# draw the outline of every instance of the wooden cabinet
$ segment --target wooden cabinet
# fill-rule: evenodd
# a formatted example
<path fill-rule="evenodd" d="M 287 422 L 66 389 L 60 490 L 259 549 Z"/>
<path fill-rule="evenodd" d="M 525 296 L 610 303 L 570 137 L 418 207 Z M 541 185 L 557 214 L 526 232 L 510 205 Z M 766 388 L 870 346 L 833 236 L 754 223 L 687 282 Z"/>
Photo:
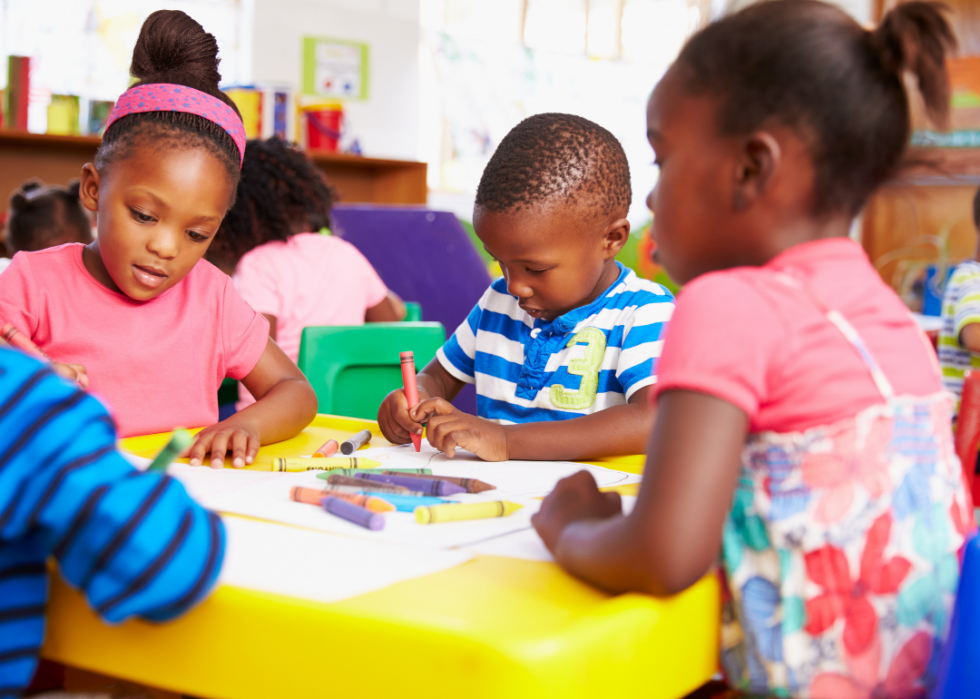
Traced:
<path fill-rule="evenodd" d="M 99 137 L 59 136 L 8 131 L 0 131 L 0 211 L 6 211 L 10 193 L 19 187 L 24 180 L 35 177 L 52 184 L 65 184 L 72 179 L 78 178 L 82 166 L 93 159 L 100 142 Z M 421 162 L 369 158 L 342 154 L 313 151 L 309 154 L 339 192 L 341 201 L 348 203 L 423 204 L 427 202 L 426 164 Z"/>

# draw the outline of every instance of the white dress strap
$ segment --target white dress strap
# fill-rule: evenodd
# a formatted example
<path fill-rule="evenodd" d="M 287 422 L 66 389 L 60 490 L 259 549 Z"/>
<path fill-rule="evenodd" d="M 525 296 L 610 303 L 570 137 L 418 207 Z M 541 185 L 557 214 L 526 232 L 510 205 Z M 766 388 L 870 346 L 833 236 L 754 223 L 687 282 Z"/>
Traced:
<path fill-rule="evenodd" d="M 787 273 L 778 272 L 774 275 L 782 283 L 799 291 L 809 299 L 841 333 L 854 348 L 869 371 L 876 386 L 886 401 L 891 401 L 895 396 L 894 389 L 860 335 L 850 322 L 838 311 L 830 309 L 801 282 Z"/>

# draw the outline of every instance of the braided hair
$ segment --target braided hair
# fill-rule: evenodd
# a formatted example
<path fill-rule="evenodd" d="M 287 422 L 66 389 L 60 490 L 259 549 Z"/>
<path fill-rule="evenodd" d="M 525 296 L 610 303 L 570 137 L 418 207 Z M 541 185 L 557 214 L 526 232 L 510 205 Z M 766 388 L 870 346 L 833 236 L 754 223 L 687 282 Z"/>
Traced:
<path fill-rule="evenodd" d="M 248 140 L 235 204 L 228 212 L 207 253 L 207 260 L 223 269 L 232 270 L 245 253 L 269 241 L 283 241 L 300 232 L 316 231 L 331 225 L 330 211 L 337 197 L 316 165 L 296 147 L 276 137 L 266 140 Z"/>
<path fill-rule="evenodd" d="M 218 88 L 220 78 L 217 40 L 191 17 L 178 10 L 160 10 L 151 14 L 143 24 L 133 54 L 130 72 L 139 81 L 132 86 L 160 83 L 185 85 L 217 98 L 230 106 L 241 116 L 233 101 Z M 238 183 L 240 155 L 234 140 L 221 126 L 201 116 L 183 112 L 156 111 L 127 115 L 114 122 L 106 131 L 95 159 L 95 166 L 101 172 L 114 162 L 130 157 L 137 147 L 151 140 L 158 149 L 205 148 L 221 161 L 234 185 Z"/>

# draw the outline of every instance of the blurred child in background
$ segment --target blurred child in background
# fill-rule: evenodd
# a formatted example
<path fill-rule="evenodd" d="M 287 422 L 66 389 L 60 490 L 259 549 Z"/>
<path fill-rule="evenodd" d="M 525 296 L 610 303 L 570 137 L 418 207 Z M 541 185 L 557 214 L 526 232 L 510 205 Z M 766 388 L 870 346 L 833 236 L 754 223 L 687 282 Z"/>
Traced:
<path fill-rule="evenodd" d="M 399 298 L 387 288 L 367 259 L 351 244 L 335 236 L 318 232 L 331 226 L 330 213 L 335 197 L 317 166 L 299 150 L 279 138 L 248 141 L 236 202 L 225 218 L 207 259 L 234 276 L 235 287 L 246 301 L 270 321 L 270 335 L 293 361 L 297 361 L 303 327 L 330 325 L 360 325 L 366 322 L 400 321 L 405 317 L 405 307 Z M 255 402 L 245 387 L 240 387 L 239 409 Z"/>
<path fill-rule="evenodd" d="M 88 244 L 92 241 L 91 222 L 79 200 L 80 181 L 74 180 L 67 187 L 46 186 L 38 180 L 32 179 L 23 183 L 21 188 L 11 193 L 6 229 L 3 241 L 10 257 L 20 251 L 34 251 L 54 247 L 68 243 Z M 1 258 L 0 271 L 9 264 L 9 258 Z"/>

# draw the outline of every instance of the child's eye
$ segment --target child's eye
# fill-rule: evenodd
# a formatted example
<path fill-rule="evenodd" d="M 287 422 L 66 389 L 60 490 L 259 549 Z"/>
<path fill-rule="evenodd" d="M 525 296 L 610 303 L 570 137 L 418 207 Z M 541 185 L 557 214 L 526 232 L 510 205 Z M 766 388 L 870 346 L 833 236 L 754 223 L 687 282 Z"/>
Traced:
<path fill-rule="evenodd" d="M 146 223 L 153 222 L 155 219 L 151 216 L 145 214 L 135 209 L 131 209 L 131 213 L 134 219 L 141 223 Z"/>
<path fill-rule="evenodd" d="M 547 271 L 548 271 L 549 268 L 541 269 L 537 269 L 527 268 L 526 266 L 525 270 L 530 274 L 534 275 L 538 275 L 542 274 Z"/>
<path fill-rule="evenodd" d="M 195 241 L 198 242 L 206 241 L 210 236 L 194 231 L 187 231 L 190 238 Z"/>

